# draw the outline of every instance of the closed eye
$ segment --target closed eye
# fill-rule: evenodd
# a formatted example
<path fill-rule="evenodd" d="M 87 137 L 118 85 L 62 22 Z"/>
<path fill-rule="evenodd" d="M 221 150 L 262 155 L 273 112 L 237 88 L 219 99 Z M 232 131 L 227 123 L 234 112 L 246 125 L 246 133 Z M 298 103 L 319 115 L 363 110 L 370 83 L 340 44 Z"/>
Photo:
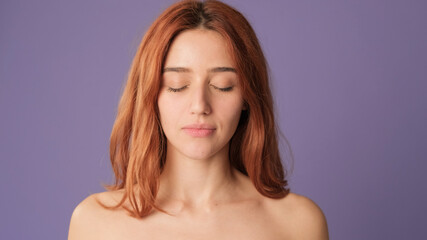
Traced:
<path fill-rule="evenodd" d="M 186 86 L 184 86 L 180 88 L 174 88 L 168 87 L 168 89 L 167 90 L 171 92 L 180 92 L 188 87 Z"/>
<path fill-rule="evenodd" d="M 232 90 L 233 88 L 233 86 L 228 87 L 224 88 L 220 88 L 213 85 L 212 85 L 214 89 L 225 92 L 228 92 Z"/>

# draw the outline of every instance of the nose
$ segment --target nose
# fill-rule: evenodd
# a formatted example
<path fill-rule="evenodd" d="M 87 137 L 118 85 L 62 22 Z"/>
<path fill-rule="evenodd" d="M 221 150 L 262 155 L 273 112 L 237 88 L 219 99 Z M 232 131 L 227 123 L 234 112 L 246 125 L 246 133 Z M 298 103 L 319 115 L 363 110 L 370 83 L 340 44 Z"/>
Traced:
<path fill-rule="evenodd" d="M 194 90 L 194 91 L 190 100 L 190 110 L 191 114 L 203 115 L 207 115 L 211 113 L 211 109 L 208 92 L 203 86 L 201 86 Z"/>

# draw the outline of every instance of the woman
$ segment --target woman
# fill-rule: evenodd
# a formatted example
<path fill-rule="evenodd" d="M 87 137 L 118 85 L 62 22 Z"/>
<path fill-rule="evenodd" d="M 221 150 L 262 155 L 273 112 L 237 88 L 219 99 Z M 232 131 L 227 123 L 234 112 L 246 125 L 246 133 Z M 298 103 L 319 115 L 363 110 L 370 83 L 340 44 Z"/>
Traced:
<path fill-rule="evenodd" d="M 163 12 L 146 33 L 135 56 L 120 103 L 117 118 L 112 131 L 110 149 L 111 160 L 116 179 L 115 184 L 109 187 L 109 191 L 91 195 L 79 204 L 72 215 L 68 239 L 328 239 L 326 221 L 322 212 L 310 199 L 289 192 L 278 150 L 272 103 L 265 60 L 254 31 L 244 17 L 237 11 L 225 4 L 217 1 L 183 1 L 173 5 Z"/>

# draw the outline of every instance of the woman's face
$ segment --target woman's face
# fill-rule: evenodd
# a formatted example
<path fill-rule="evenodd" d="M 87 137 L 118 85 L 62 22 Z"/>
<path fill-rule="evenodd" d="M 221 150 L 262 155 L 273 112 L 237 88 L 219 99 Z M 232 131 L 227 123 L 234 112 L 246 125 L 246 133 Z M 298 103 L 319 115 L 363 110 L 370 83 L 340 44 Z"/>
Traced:
<path fill-rule="evenodd" d="M 158 100 L 161 124 L 167 139 L 167 152 L 176 156 L 197 159 L 209 159 L 221 153 L 228 157 L 228 144 L 237 127 L 243 106 L 243 101 L 239 81 L 234 64 L 227 47 L 226 42 L 220 34 L 211 30 L 195 29 L 185 31 L 179 34 L 172 43 L 165 61 Z"/>

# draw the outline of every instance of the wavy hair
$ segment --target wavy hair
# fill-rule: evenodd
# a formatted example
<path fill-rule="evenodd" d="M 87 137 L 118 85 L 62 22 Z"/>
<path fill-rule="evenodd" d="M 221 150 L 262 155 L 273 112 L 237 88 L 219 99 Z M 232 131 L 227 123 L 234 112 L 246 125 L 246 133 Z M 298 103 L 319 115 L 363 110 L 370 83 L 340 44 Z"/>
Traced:
<path fill-rule="evenodd" d="M 219 1 L 209 0 L 203 2 L 190 0 L 178 2 L 166 9 L 148 29 L 141 42 L 132 63 L 119 105 L 117 115 L 110 138 L 110 158 L 115 177 L 114 184 L 105 186 L 109 191 L 123 189 L 124 195 L 117 205 L 109 206 L 99 203 L 106 208 L 113 209 L 122 206 L 134 217 L 141 218 L 148 215 L 155 209 L 166 212 L 154 204 L 159 186 L 159 178 L 166 159 L 166 139 L 161 127 L 157 102 L 163 65 L 171 43 L 177 35 L 186 30 L 200 28 L 216 31 L 222 35 L 228 44 L 242 88 L 242 93 L 247 109 L 242 112 L 237 129 L 230 141 L 229 156 L 231 166 L 250 178 L 256 189 L 263 195 L 270 198 L 282 198 L 289 193 L 288 183 L 285 179 L 286 175 L 282 165 L 278 147 L 277 132 L 273 110 L 273 104 L 266 61 L 254 31 L 243 15 L 233 8 Z M 124 203 L 128 198 L 131 208 L 124 207 Z"/>

